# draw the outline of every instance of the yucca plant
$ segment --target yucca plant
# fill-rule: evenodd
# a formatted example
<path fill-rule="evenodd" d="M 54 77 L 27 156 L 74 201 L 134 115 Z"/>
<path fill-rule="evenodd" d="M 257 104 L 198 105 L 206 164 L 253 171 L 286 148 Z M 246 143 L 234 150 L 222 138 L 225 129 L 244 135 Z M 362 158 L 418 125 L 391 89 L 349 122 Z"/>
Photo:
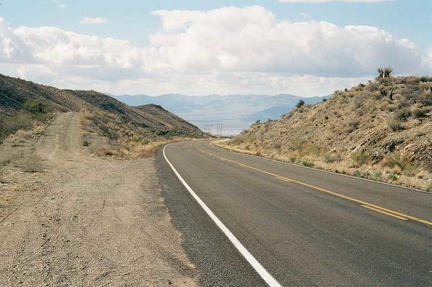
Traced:
<path fill-rule="evenodd" d="M 389 78 L 391 73 L 393 72 L 393 69 L 390 67 L 386 67 L 384 70 L 384 78 Z"/>

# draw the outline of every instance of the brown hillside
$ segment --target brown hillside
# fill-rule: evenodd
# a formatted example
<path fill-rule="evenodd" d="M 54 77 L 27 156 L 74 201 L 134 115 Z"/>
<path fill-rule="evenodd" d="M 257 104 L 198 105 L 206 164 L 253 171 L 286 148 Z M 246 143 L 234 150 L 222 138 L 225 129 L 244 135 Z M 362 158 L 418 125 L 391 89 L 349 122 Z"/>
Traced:
<path fill-rule="evenodd" d="M 67 111 L 79 111 L 81 102 L 66 91 L 60 90 L 52 87 L 36 84 L 32 82 L 19 79 L 2 75 L 0 75 L 0 111 L 13 112 L 21 110 L 24 108 L 25 103 L 28 99 L 43 100 L 48 104 L 51 110 L 62 112 Z"/>
<path fill-rule="evenodd" d="M 149 107 L 141 107 L 137 108 L 129 106 L 107 95 L 93 91 L 62 90 L 52 87 L 36 84 L 32 82 L 0 75 L 0 141 L 20 129 L 29 130 L 37 128 L 39 134 L 46 122 L 57 113 L 66 112 L 82 112 L 83 146 L 88 148 L 94 153 L 100 155 L 112 155 L 122 157 L 136 157 L 145 156 L 148 152 L 148 147 L 153 146 L 157 143 L 178 138 L 202 138 L 205 134 L 194 126 L 180 118 L 161 108 Z"/>
<path fill-rule="evenodd" d="M 367 85 L 361 84 L 349 90 L 337 91 L 327 101 L 314 105 L 298 107 L 278 120 L 255 124 L 224 145 L 231 148 L 267 157 L 344 173 L 411 186 L 432 191 L 432 78 L 426 77 L 391 77 L 369 82 Z"/>
<path fill-rule="evenodd" d="M 161 129 L 160 134 L 168 134 L 174 136 L 183 135 L 187 135 L 191 137 L 202 137 L 202 132 L 195 126 L 185 120 L 174 114 L 166 110 L 162 106 L 151 104 L 134 107 L 147 115 L 146 117 L 156 123 L 165 127 L 165 129 Z"/>

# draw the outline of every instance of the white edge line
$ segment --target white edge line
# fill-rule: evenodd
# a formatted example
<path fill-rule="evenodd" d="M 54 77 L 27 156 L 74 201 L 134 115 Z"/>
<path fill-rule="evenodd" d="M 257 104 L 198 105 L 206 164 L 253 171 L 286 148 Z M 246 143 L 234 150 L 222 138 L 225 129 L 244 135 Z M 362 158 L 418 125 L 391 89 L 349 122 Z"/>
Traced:
<path fill-rule="evenodd" d="M 271 287 L 281 287 L 281 285 L 255 258 L 241 243 L 234 235 L 218 218 L 210 209 L 198 196 L 193 190 L 186 182 L 181 176 L 172 164 L 168 159 L 165 152 L 166 147 L 170 145 L 170 143 L 163 148 L 163 154 L 165 159 L 171 168 L 182 183 L 198 203 L 215 223 L 222 231 L 236 248 L 243 256 L 249 263 L 258 273 L 265 282 Z"/>

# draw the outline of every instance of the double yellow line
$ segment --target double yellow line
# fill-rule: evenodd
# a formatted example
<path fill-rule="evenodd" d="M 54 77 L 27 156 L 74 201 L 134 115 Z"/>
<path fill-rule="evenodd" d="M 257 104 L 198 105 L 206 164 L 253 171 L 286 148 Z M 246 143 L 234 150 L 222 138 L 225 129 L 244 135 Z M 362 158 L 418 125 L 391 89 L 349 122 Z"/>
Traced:
<path fill-rule="evenodd" d="M 422 223 L 427 225 L 432 226 L 432 222 L 412 216 L 395 211 L 376 205 L 354 198 L 319 187 L 276 174 L 263 170 L 254 167 L 235 161 L 225 158 L 204 150 L 200 148 L 195 146 L 195 148 L 204 153 L 221 160 L 235 164 L 241 167 L 256 171 L 273 177 L 282 181 L 293 183 L 303 186 L 311 188 L 346 200 L 357 203 L 361 206 L 367 209 L 396 218 L 400 220 L 410 220 Z"/>

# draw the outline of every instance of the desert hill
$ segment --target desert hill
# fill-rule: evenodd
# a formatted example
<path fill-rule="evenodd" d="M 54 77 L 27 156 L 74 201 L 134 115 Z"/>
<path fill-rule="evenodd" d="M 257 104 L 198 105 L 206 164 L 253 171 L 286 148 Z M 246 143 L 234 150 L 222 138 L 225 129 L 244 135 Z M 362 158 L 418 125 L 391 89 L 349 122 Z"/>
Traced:
<path fill-rule="evenodd" d="M 195 126 L 162 108 L 151 105 L 138 107 L 131 107 L 107 95 L 93 91 L 62 90 L 11 77 L 0 75 L 0 140 L 20 129 L 32 129 L 49 120 L 55 113 L 68 112 L 82 112 L 83 145 L 90 148 L 93 153 L 100 154 L 137 157 L 137 150 L 141 150 L 146 146 L 154 143 L 176 138 L 199 138 L 205 135 Z"/>
<path fill-rule="evenodd" d="M 195 127 L 159 107 L 151 106 L 132 108 L 100 93 L 89 91 L 62 90 L 0 75 L 0 232 L 1 252 L 0 269 L 0 286 L 81 286 L 125 285 L 136 286 L 197 286 L 198 273 L 184 251 L 180 234 L 173 224 L 167 208 L 162 201 L 163 196 L 154 160 L 150 157 L 155 146 L 159 143 L 179 138 L 199 136 L 203 134 Z"/>
<path fill-rule="evenodd" d="M 376 80 L 342 91 L 336 91 L 332 97 L 314 105 L 309 105 L 299 102 L 296 108 L 278 120 L 254 124 L 234 139 L 224 144 L 230 148 L 271 158 L 363 177 L 378 180 L 402 184 L 427 190 L 432 190 L 432 77 L 380 77 Z"/>

